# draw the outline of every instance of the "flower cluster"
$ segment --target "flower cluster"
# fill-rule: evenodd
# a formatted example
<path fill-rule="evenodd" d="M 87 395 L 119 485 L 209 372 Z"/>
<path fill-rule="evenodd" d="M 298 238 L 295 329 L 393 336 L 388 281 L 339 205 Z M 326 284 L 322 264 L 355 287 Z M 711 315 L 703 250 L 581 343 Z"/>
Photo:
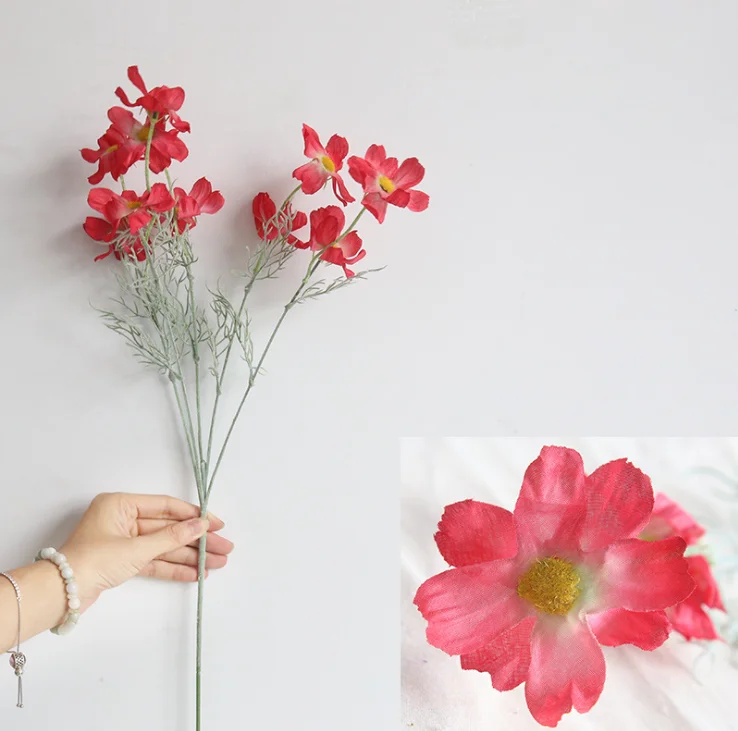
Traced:
<path fill-rule="evenodd" d="M 324 147 L 316 130 L 303 124 L 304 153 L 310 160 L 293 171 L 293 176 L 300 184 L 279 209 L 268 193 L 260 192 L 253 201 L 254 222 L 259 236 L 266 241 L 281 236 L 294 247 L 314 251 L 321 261 L 341 266 L 346 276 L 351 278 L 356 273 L 349 268 L 367 255 L 362 240 L 355 227 L 364 212 L 369 211 L 380 223 L 384 222 L 388 204 L 418 212 L 428 208 L 429 196 L 425 193 L 414 189 L 423 179 L 425 170 L 416 158 L 410 158 L 399 164 L 397 158 L 387 158 L 384 146 L 371 145 L 364 157 L 351 156 L 347 160 L 349 175 L 364 189 L 360 212 L 347 228 L 344 212 L 339 206 L 331 205 L 314 210 L 309 214 L 310 232 L 307 241 L 295 237 L 293 232 L 304 227 L 308 221 L 306 213 L 292 211 L 292 197 L 300 190 L 307 195 L 312 195 L 323 189 L 330 180 L 333 192 L 344 207 L 356 200 L 349 191 L 341 174 L 349 149 L 348 141 L 335 133 Z"/>
<path fill-rule="evenodd" d="M 427 641 L 451 655 L 460 655 L 462 668 L 489 673 L 494 688 L 507 691 L 525 682 L 525 698 L 532 715 L 541 725 L 554 726 L 573 707 L 581 713 L 590 710 L 600 696 L 605 681 L 605 662 L 601 647 L 629 644 L 651 651 L 665 642 L 672 626 L 687 637 L 715 637 L 714 630 L 702 606 L 721 608 L 719 593 L 703 556 L 684 557 L 685 548 L 702 535 L 702 529 L 674 503 L 661 495 L 655 499 L 649 478 L 626 460 L 611 461 L 586 476 L 581 456 L 571 448 L 545 447 L 526 471 L 514 512 L 469 499 L 446 507 L 435 539 L 442 556 L 453 568 L 425 581 L 418 590 L 414 601 L 428 623 Z"/>
<path fill-rule="evenodd" d="M 121 181 L 121 193 L 105 188 L 93 188 L 88 195 L 88 204 L 103 217 L 88 217 L 82 226 L 92 239 L 107 245 L 107 250 L 95 259 L 102 259 L 112 254 L 117 258 L 130 257 L 141 261 L 146 258 L 150 245 L 153 226 L 173 226 L 181 234 L 196 225 L 197 217 L 204 213 L 216 213 L 225 204 L 222 196 L 204 177 L 197 181 L 189 193 L 168 183 L 149 183 L 149 172 L 156 174 L 167 172 L 173 160 L 181 162 L 188 156 L 188 149 L 179 135 L 190 131 L 190 125 L 178 115 L 186 95 L 181 87 L 160 86 L 148 90 L 136 66 L 128 68 L 128 77 L 141 95 L 133 102 L 119 86 L 115 93 L 124 105 L 134 109 L 144 117 L 141 121 L 128 109 L 118 106 L 109 109 L 107 115 L 111 123 L 107 130 L 98 140 L 98 150 L 87 148 L 81 151 L 83 159 L 99 167 L 87 180 L 95 186 L 108 174 L 116 181 Z M 125 188 L 123 176 L 137 163 L 143 160 L 145 165 L 146 189 L 141 195 Z"/>

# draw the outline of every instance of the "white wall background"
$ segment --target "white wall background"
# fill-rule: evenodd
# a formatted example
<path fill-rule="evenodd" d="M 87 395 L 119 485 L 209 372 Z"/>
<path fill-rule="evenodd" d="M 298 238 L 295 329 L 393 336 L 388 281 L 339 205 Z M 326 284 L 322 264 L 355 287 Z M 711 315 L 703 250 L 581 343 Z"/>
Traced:
<path fill-rule="evenodd" d="M 488 674 L 461 670 L 458 657 L 451 657 L 425 642 L 426 622 L 412 603 L 417 587 L 426 579 L 448 568 L 433 540 L 444 506 L 469 497 L 513 510 L 526 469 L 546 443 L 576 448 L 582 455 L 587 474 L 612 459 L 626 457 L 650 477 L 655 492 L 665 492 L 691 513 L 706 529 L 705 538 L 725 605 L 732 615 L 714 611 L 713 618 L 722 636 L 733 643 L 687 641 L 673 633 L 664 645 L 651 653 L 632 646 L 604 648 L 607 677 L 601 698 L 588 714 L 567 713 L 556 728 L 560 731 L 731 731 L 736 729 L 738 670 L 738 570 L 738 439 L 654 439 L 545 437 L 531 438 L 438 438 L 402 440 L 402 726 L 423 731 L 471 731 L 475 729 L 503 729 L 507 731 L 535 731 L 543 728 L 529 715 L 522 686 L 504 694 L 493 689 Z"/>
<path fill-rule="evenodd" d="M 738 167 L 735 28 L 738 6 L 730 0 L 698 5 L 687 0 L 436 1 L 402 0 L 244 3 L 231 0 L 128 3 L 44 0 L 3 4 L 0 44 L 3 112 L 0 116 L 0 302 L 4 313 L 0 440 L 4 471 L 0 565 L 27 561 L 42 543 L 60 542 L 78 511 L 100 490 L 164 491 L 192 497 L 193 491 L 165 392 L 155 375 L 142 370 L 88 307 L 110 288 L 109 265 L 91 263 L 96 249 L 81 233 L 90 168 L 77 154 L 104 130 L 106 112 L 129 64 L 138 63 L 147 83 L 185 86 L 190 155 L 179 176 L 187 184 L 206 173 L 226 195 L 228 207 L 196 229 L 204 270 L 214 275 L 239 264 L 241 247 L 253 237 L 246 206 L 257 190 L 289 191 L 291 170 L 302 161 L 300 124 L 346 135 L 357 152 L 378 141 L 400 156 L 417 155 L 427 167 L 431 209 L 422 215 L 392 210 L 385 225 L 363 225 L 371 265 L 390 265 L 375 280 L 295 312 L 273 353 L 211 503 L 239 546 L 228 571 L 210 579 L 206 621 L 206 727 L 373 731 L 394 727 L 399 716 L 397 578 L 398 436 L 410 434 L 728 434 L 735 431 L 738 374 L 736 266 Z M 104 598 L 71 639 L 44 637 L 29 645 L 28 708 L 21 714 L 12 707 L 12 674 L 3 681 L 10 702 L 0 705 L 0 727 L 23 730 L 97 728 L 118 731 L 135 726 L 175 731 L 191 728 L 192 591 L 140 581 Z M 291 284 L 284 280 L 260 295 L 258 328 L 262 338 Z"/>

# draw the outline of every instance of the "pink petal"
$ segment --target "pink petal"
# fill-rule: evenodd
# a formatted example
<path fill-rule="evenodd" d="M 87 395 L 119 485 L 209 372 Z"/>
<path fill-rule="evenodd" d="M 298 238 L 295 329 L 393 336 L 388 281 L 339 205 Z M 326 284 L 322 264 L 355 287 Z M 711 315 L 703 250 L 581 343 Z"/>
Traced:
<path fill-rule="evenodd" d="M 384 221 L 387 209 L 387 203 L 379 193 L 371 193 L 364 196 L 361 204 L 376 218 L 380 224 Z"/>
<path fill-rule="evenodd" d="M 333 189 L 334 193 L 338 199 L 344 206 L 354 201 L 355 199 L 349 192 L 341 176 L 335 174 L 332 175 Z"/>
<path fill-rule="evenodd" d="M 635 536 L 643 529 L 648 522 L 653 506 L 653 492 L 650 479 L 642 472 L 625 459 L 619 459 L 603 465 L 586 478 L 586 488 L 587 510 L 581 538 L 581 546 L 584 551 L 591 551 L 606 547 L 613 542 Z"/>
<path fill-rule="evenodd" d="M 155 183 L 152 187 L 151 191 L 146 195 L 145 204 L 150 209 L 160 213 L 170 210 L 176 204 L 166 185 L 162 183 Z"/>
<path fill-rule="evenodd" d="M 292 176 L 302 183 L 302 192 L 308 195 L 316 193 L 322 188 L 329 175 L 323 166 L 313 161 L 311 161 L 295 169 Z"/>
<path fill-rule="evenodd" d="M 202 205 L 202 212 L 208 214 L 216 214 L 224 205 L 224 199 L 220 191 L 213 191 L 205 200 Z"/>
<path fill-rule="evenodd" d="M 720 638 L 713 624 L 712 620 L 702 607 L 698 599 L 694 599 L 690 596 L 686 600 L 667 610 L 667 614 L 675 631 L 684 636 L 687 640 L 698 639 L 714 640 Z"/>
<path fill-rule="evenodd" d="M 641 537 L 651 540 L 661 539 L 675 535 L 682 537 L 690 546 L 695 543 L 705 534 L 705 529 L 700 525 L 685 511 L 675 502 L 662 493 L 656 495 L 652 516 Z"/>
<path fill-rule="evenodd" d="M 410 203 L 410 194 L 405 190 L 397 188 L 386 198 L 387 202 L 388 203 L 404 209 Z"/>
<path fill-rule="evenodd" d="M 106 188 L 94 188 L 88 192 L 88 205 L 95 210 L 101 213 L 103 213 L 107 205 L 118 196 L 114 191 Z"/>
<path fill-rule="evenodd" d="M 304 152 L 305 156 L 312 158 L 318 158 L 326 154 L 326 150 L 321 143 L 317 132 L 306 124 L 303 124 Z"/>
<path fill-rule="evenodd" d="M 689 572 L 696 584 L 696 588 L 694 593 L 690 598 L 698 599 L 700 603 L 709 607 L 726 611 L 721 599 L 719 589 L 711 570 L 710 566 L 706 558 L 701 555 L 695 555 L 686 558 L 688 566 Z"/>
<path fill-rule="evenodd" d="M 134 137 L 136 132 L 140 131 L 142 125 L 136 120 L 131 112 L 121 107 L 113 107 L 108 110 L 107 115 L 116 130 L 128 137 Z"/>
<path fill-rule="evenodd" d="M 329 156 L 332 160 L 335 166 L 336 171 L 340 170 L 343 165 L 343 161 L 348 153 L 349 147 L 347 140 L 337 134 L 332 136 L 326 146 L 326 150 Z"/>
<path fill-rule="evenodd" d="M 83 225 L 84 230 L 93 240 L 104 242 L 109 242 L 112 237 L 114 230 L 112 226 L 109 222 L 99 218 L 93 217 L 87 217 Z M 108 254 L 97 257 L 102 258 Z"/>
<path fill-rule="evenodd" d="M 586 508 L 586 483 L 582 458 L 574 449 L 553 446 L 543 448 L 539 456 L 527 468 L 514 512 L 520 551 L 526 555 L 534 552 L 549 542 L 555 549 L 578 551 L 578 539 Z"/>
<path fill-rule="evenodd" d="M 386 158 L 386 152 L 384 146 L 380 145 L 371 145 L 366 152 L 365 159 L 370 165 L 377 169 L 382 165 Z"/>
<path fill-rule="evenodd" d="M 362 158 L 353 156 L 348 159 L 349 174 L 355 181 L 366 189 L 367 178 L 368 179 L 376 178 L 378 174 L 377 170 L 372 165 Z"/>
<path fill-rule="evenodd" d="M 525 691 L 526 700 L 531 714 L 542 726 L 555 727 L 563 715 L 574 707 L 580 714 L 590 710 L 598 699 L 604 686 L 605 676 L 605 664 L 602 650 L 586 622 L 581 620 L 570 621 L 565 619 L 554 621 L 538 621 L 531 635 L 531 661 Z"/>
<path fill-rule="evenodd" d="M 474 500 L 468 499 L 446 506 L 435 537 L 440 552 L 448 564 L 458 567 L 487 562 L 502 558 L 512 558 L 517 553 L 517 547 L 513 514 L 502 508 Z"/>
<path fill-rule="evenodd" d="M 356 231 L 351 231 L 342 239 L 338 243 L 338 248 L 347 259 L 354 257 L 358 254 L 362 246 L 362 240 Z"/>
<path fill-rule="evenodd" d="M 600 610 L 619 607 L 637 611 L 651 611 L 666 608 L 683 600 L 693 592 L 695 585 L 689 573 L 687 561 L 682 557 L 687 544 L 679 536 L 660 541 L 650 542 L 637 539 L 627 539 L 613 544 L 604 551 L 604 557 L 599 570 L 596 604 Z"/>
<path fill-rule="evenodd" d="M 461 668 L 466 669 L 471 669 L 490 674 L 493 687 L 500 691 L 511 690 L 527 679 L 530 661 L 530 646 L 531 634 L 536 621 L 534 617 L 529 617 L 498 636 L 493 642 L 481 649 L 471 653 L 461 655 Z"/>
<path fill-rule="evenodd" d="M 148 225 L 152 217 L 146 210 L 137 210 L 128 217 L 129 226 L 132 234 L 137 234 L 140 229 Z"/>
<path fill-rule="evenodd" d="M 129 79 L 133 84 L 142 94 L 146 94 L 147 90 L 142 78 L 139 72 L 137 65 L 133 65 L 128 68 L 127 73 Z"/>
<path fill-rule="evenodd" d="M 404 161 L 397 172 L 396 176 L 393 177 L 393 181 L 397 187 L 408 189 L 418 185 L 422 180 L 425 174 L 425 169 L 419 162 L 417 158 L 409 158 Z"/>
<path fill-rule="evenodd" d="M 421 212 L 427 209 L 429 204 L 429 195 L 421 191 L 414 190 L 410 192 L 410 199 L 407 207 L 410 211 L 417 212 Z"/>
<path fill-rule="evenodd" d="M 192 197 L 201 205 L 210 194 L 212 191 L 212 186 L 206 177 L 202 177 L 194 183 L 189 195 Z"/>
<path fill-rule="evenodd" d="M 308 220 L 306 215 L 303 211 L 299 211 L 294 214 L 294 217 L 292 221 L 291 230 L 295 231 L 300 229 L 307 225 Z"/>
<path fill-rule="evenodd" d="M 534 613 L 533 607 L 516 594 L 517 564 L 510 560 L 500 560 L 487 563 L 448 570 L 429 579 L 418 589 L 414 601 L 427 621 L 427 641 L 449 654 L 464 654 L 473 652 L 490 644 L 499 635 Z"/>
<path fill-rule="evenodd" d="M 635 612 L 620 608 L 614 608 L 603 612 L 587 615 L 587 619 L 594 634 L 600 644 L 608 646 L 617 646 L 625 644 L 632 644 L 644 650 L 653 650 L 662 645 L 669 636 L 670 624 L 665 611 L 661 610 L 649 612 Z"/>

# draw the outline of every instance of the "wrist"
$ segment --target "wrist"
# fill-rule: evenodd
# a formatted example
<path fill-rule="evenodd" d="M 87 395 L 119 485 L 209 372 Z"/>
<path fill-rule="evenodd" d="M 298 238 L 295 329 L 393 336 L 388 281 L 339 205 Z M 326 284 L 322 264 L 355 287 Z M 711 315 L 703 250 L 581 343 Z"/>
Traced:
<path fill-rule="evenodd" d="M 100 595 L 100 591 L 95 580 L 96 572 L 90 567 L 89 552 L 65 544 L 59 551 L 66 557 L 67 562 L 74 572 L 74 582 L 77 588 L 77 595 L 80 600 L 79 614 L 84 614 Z M 66 597 L 66 587 L 62 586 L 61 593 Z M 52 563 L 52 566 L 59 572 L 58 567 Z M 65 584 L 60 575 L 61 584 Z M 51 563 L 49 560 L 43 563 Z"/>

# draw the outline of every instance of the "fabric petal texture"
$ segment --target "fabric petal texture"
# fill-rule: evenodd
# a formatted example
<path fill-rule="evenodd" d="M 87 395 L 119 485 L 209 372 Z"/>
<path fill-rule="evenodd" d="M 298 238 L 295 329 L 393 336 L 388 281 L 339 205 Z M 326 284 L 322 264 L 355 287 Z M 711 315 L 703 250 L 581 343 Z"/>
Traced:
<path fill-rule="evenodd" d="M 532 614 L 532 608 L 519 598 L 514 588 L 513 574 L 515 566 L 511 561 L 502 560 L 483 564 L 453 569 L 437 575 L 424 582 L 418 590 L 414 602 L 428 622 L 427 637 L 429 643 L 452 655 L 470 653 L 490 644 L 496 637 Z"/>
<path fill-rule="evenodd" d="M 493 687 L 500 691 L 510 690 L 518 686 L 527 679 L 530 662 L 530 645 L 531 635 L 535 622 L 535 617 L 529 617 L 498 635 L 492 643 L 472 653 L 461 655 L 461 667 L 489 673 Z"/>
<path fill-rule="evenodd" d="M 582 531 L 581 544 L 584 551 L 592 551 L 606 546 L 615 541 L 625 539 L 637 534 L 645 527 L 649 520 L 654 502 L 653 492 L 650 479 L 642 472 L 625 459 L 619 459 L 601 466 L 587 477 L 586 493 L 587 503 L 586 517 Z"/>
<path fill-rule="evenodd" d="M 606 550 L 601 568 L 598 605 L 603 609 L 620 607 L 634 611 L 650 611 L 667 608 L 685 599 L 694 591 L 695 584 L 689 573 L 687 561 L 682 557 L 687 544 L 680 537 L 672 537 L 661 541 L 649 542 L 636 539 L 629 539 L 615 543 Z"/>
<path fill-rule="evenodd" d="M 558 622 L 537 622 L 531 637 L 531 655 L 529 675 L 525 688 L 525 696 L 531 714 L 542 726 L 555 727 L 563 715 L 573 708 L 582 714 L 591 709 L 601 694 L 605 679 L 605 662 L 601 648 L 586 621 L 576 620 L 572 622 L 563 620 Z"/>
<path fill-rule="evenodd" d="M 704 534 L 706 530 L 693 519 L 682 507 L 662 493 L 655 495 L 654 508 L 649 522 L 642 533 L 641 537 L 648 540 L 657 540 L 676 535 L 682 537 L 690 545 L 694 545 Z"/>
<path fill-rule="evenodd" d="M 458 567 L 500 559 L 513 557 L 517 551 L 514 521 L 512 513 L 499 507 L 470 499 L 449 505 L 445 509 L 434 539 L 441 554 L 449 565 Z"/>
<path fill-rule="evenodd" d="M 589 624 L 600 645 L 617 646 L 625 644 L 632 644 L 644 650 L 651 651 L 662 645 L 669 636 L 670 623 L 665 611 L 661 610 L 649 612 L 636 612 L 619 608 L 615 608 L 600 613 L 588 615 Z"/>

